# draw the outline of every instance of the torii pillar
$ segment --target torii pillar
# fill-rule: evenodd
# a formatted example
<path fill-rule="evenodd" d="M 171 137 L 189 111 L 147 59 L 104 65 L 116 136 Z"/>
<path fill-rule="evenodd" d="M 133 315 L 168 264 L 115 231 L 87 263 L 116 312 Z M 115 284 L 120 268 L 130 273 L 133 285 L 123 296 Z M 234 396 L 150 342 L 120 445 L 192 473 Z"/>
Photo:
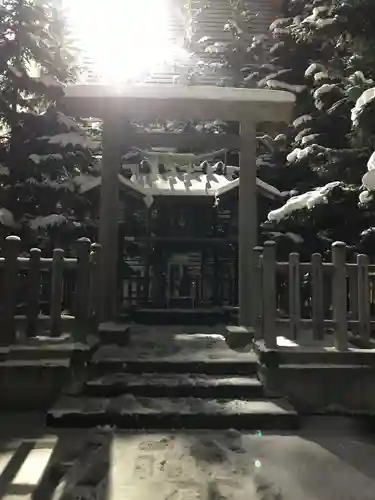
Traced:
<path fill-rule="evenodd" d="M 118 286 L 118 262 L 120 203 L 119 180 L 118 176 L 120 172 L 121 162 L 121 151 L 123 139 L 122 121 L 122 114 L 115 109 L 103 119 L 102 158 L 102 177 L 100 197 L 99 235 L 99 242 L 102 246 L 100 271 L 101 303 L 100 319 L 104 321 L 115 320 L 117 316 Z"/>
<path fill-rule="evenodd" d="M 115 320 L 117 313 L 117 274 L 118 252 L 119 191 L 118 177 L 121 163 L 121 143 L 125 142 L 132 146 L 145 147 L 145 134 L 130 137 L 126 135 L 121 125 L 125 120 L 150 120 L 159 119 L 188 121 L 193 120 L 203 121 L 220 120 L 238 122 L 240 126 L 240 135 L 237 142 L 240 153 L 239 224 L 239 324 L 245 326 L 253 326 L 255 322 L 255 304 L 258 291 L 254 279 L 254 264 L 253 249 L 257 243 L 258 222 L 257 213 L 256 168 L 256 129 L 258 124 L 264 122 L 289 122 L 291 118 L 295 99 L 291 93 L 280 91 L 244 89 L 204 86 L 154 85 L 146 84 L 115 87 L 100 85 L 79 85 L 68 87 L 62 109 L 72 116 L 83 117 L 97 117 L 103 119 L 103 149 L 99 240 L 102 246 L 100 291 L 102 299 L 102 320 Z M 170 137 L 172 148 L 176 143 L 175 134 L 164 134 L 159 135 L 165 147 Z M 152 146 L 158 146 L 157 134 L 152 134 L 152 140 L 156 144 L 146 144 Z M 223 148 L 229 136 L 222 135 Z"/>

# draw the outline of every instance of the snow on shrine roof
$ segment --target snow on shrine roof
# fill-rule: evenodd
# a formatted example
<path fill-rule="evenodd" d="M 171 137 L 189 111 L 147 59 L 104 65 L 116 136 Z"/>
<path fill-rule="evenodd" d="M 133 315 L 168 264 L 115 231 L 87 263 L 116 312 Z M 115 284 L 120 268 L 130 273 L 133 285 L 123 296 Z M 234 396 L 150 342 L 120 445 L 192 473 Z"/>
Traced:
<path fill-rule="evenodd" d="M 201 174 L 197 173 L 189 174 L 169 174 L 145 175 L 133 175 L 130 180 L 133 184 L 142 187 L 143 192 L 155 196 L 165 195 L 184 196 L 220 196 L 239 186 L 239 178 L 231 180 L 223 175 L 217 174 Z M 261 189 L 266 195 L 276 198 L 281 196 L 280 191 L 276 188 L 257 178 L 257 187 Z"/>
<path fill-rule="evenodd" d="M 134 185 L 140 186 L 149 194 L 153 196 L 161 195 L 194 196 L 214 196 L 219 188 L 226 186 L 231 182 L 225 176 L 216 174 L 183 173 L 178 174 L 169 172 L 166 174 L 158 174 L 154 175 L 146 174 L 133 174 L 130 180 Z"/>
<path fill-rule="evenodd" d="M 200 196 L 219 197 L 231 191 L 239 186 L 239 179 L 232 180 L 223 175 L 213 173 L 209 174 L 193 173 L 175 173 L 170 172 L 163 174 L 133 174 L 129 179 L 119 173 L 119 181 L 122 187 L 128 188 L 146 198 L 158 196 Z M 76 181 L 81 193 L 87 192 L 101 184 L 101 177 L 79 176 Z M 257 178 L 257 188 L 266 196 L 273 199 L 281 197 L 280 191 L 274 187 Z"/>
<path fill-rule="evenodd" d="M 265 182 L 258 178 L 256 180 L 257 187 L 263 192 L 270 197 L 275 198 L 282 197 L 281 193 L 278 189 L 271 185 Z M 234 188 L 239 187 L 239 178 L 234 180 L 219 188 L 216 193 L 216 196 L 221 196 L 229 191 Z"/>

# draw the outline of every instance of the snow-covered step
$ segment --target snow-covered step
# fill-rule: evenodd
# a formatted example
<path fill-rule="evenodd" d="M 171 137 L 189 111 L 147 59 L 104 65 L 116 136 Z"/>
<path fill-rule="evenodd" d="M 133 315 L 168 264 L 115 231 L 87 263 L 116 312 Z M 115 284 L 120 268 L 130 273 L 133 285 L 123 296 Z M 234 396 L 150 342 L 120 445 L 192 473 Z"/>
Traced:
<path fill-rule="evenodd" d="M 59 359 L 63 360 L 68 359 L 75 359 L 84 357 L 85 355 L 89 355 L 90 347 L 84 344 L 76 342 L 65 342 L 67 343 L 55 344 L 51 343 L 30 345 L 24 344 L 16 344 L 9 347 L 8 350 L 7 359 L 11 360 L 40 361 L 44 361 L 50 359 L 54 360 Z"/>
<path fill-rule="evenodd" d="M 89 370 L 90 378 L 94 376 L 100 376 L 109 373 L 114 373 L 123 371 L 130 373 L 150 373 L 154 372 L 163 373 L 182 373 L 186 374 L 193 373 L 231 375 L 254 375 L 257 371 L 257 358 L 255 354 L 252 354 L 247 357 L 243 358 L 235 356 L 222 359 L 206 359 L 201 356 L 193 354 L 184 358 L 176 357 L 172 357 L 169 359 L 161 359 L 155 356 L 155 358 L 139 359 L 135 355 L 131 359 L 127 358 L 116 357 L 103 359 L 93 359 L 89 365 Z"/>
<path fill-rule="evenodd" d="M 128 346 L 110 345 L 102 345 L 95 353 L 90 364 L 90 376 L 99 376 L 104 374 L 124 371 L 134 373 L 149 373 L 153 372 L 166 373 L 195 373 L 218 374 L 239 374 L 250 375 L 256 373 L 257 363 L 257 356 L 250 350 L 239 352 L 230 349 L 227 344 L 224 335 L 216 334 L 199 334 L 169 333 L 163 330 L 157 332 L 151 328 L 149 332 L 133 333 Z"/>
<path fill-rule="evenodd" d="M 135 397 L 131 395 L 125 395 L 115 398 L 80 398 L 68 397 L 61 399 L 59 403 L 47 413 L 47 424 L 56 427 L 74 427 L 115 426 L 120 428 L 137 429 L 161 429 L 190 428 L 213 429 L 250 429 L 254 430 L 294 428 L 298 426 L 298 417 L 296 412 L 286 400 L 280 399 L 257 399 L 249 400 L 227 399 L 173 398 L 157 398 Z"/>
<path fill-rule="evenodd" d="M 86 382 L 85 393 L 89 395 L 110 397 L 128 393 L 140 396 L 165 397 L 180 397 L 223 398 L 253 398 L 261 397 L 263 393 L 262 383 L 255 377 L 231 375 L 188 374 L 174 373 L 167 374 L 151 373 L 133 374 L 129 373 L 117 373 L 108 375 Z"/>

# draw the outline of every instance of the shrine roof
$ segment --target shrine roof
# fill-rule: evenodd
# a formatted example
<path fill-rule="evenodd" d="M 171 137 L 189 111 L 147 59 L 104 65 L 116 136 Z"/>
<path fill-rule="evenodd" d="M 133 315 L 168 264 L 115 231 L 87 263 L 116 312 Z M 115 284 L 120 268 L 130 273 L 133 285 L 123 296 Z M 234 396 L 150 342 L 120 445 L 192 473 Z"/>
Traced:
<path fill-rule="evenodd" d="M 239 187 L 239 178 L 232 180 L 224 175 L 213 173 L 206 174 L 194 172 L 192 173 L 176 173 L 168 172 L 164 174 L 142 174 L 138 173 L 134 174 L 129 178 L 119 173 L 119 181 L 122 188 L 139 195 L 145 199 L 146 203 L 152 204 L 152 198 L 162 196 L 187 196 L 220 197 Z M 76 180 L 81 193 L 85 193 L 97 187 L 101 184 L 101 177 L 79 176 Z M 257 187 L 261 194 L 268 198 L 275 199 L 281 197 L 280 191 L 274 187 L 257 178 Z"/>

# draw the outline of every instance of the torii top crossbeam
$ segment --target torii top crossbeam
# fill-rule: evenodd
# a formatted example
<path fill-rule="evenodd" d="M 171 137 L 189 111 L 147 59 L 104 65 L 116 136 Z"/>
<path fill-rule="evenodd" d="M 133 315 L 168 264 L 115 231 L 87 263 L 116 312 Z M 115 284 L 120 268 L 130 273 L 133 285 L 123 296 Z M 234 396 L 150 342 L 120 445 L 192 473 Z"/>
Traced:
<path fill-rule="evenodd" d="M 76 85 L 66 88 L 65 104 L 69 115 L 78 116 L 103 118 L 113 111 L 118 112 L 121 108 L 128 119 L 140 119 L 152 117 L 171 120 L 176 119 L 214 120 L 241 121 L 245 119 L 251 119 L 254 123 L 267 122 L 289 122 L 291 116 L 294 100 L 293 94 L 283 91 L 205 86 L 189 86 L 140 84 L 136 85 L 107 86 L 103 85 Z"/>

